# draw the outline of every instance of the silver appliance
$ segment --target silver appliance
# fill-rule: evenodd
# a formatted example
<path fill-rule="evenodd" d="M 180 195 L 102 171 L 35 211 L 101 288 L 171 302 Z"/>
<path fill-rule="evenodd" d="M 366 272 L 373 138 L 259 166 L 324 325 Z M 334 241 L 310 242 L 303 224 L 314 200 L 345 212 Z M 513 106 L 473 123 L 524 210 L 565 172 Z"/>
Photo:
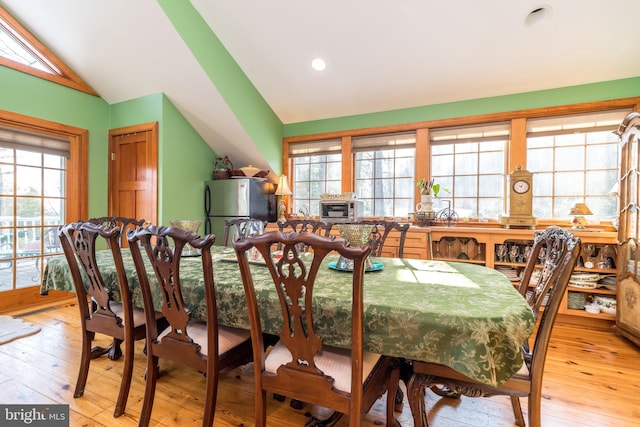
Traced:
<path fill-rule="evenodd" d="M 224 220 L 248 217 L 276 222 L 276 201 L 274 185 L 268 181 L 244 177 L 230 179 L 205 181 L 204 198 L 205 218 L 204 229 L 206 234 L 213 233 L 216 237 L 215 245 L 222 245 L 225 229 Z"/>
<path fill-rule="evenodd" d="M 320 207 L 320 220 L 327 222 L 338 223 L 352 223 L 357 222 L 363 219 L 362 213 L 364 209 L 363 201 L 358 199 L 342 200 L 335 198 L 333 199 L 322 199 L 319 201 Z"/>

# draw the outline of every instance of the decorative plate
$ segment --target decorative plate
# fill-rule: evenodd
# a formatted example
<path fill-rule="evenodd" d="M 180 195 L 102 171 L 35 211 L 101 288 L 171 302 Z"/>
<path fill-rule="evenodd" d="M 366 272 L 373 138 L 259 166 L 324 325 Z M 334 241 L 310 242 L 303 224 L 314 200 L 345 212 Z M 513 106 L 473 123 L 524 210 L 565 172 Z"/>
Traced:
<path fill-rule="evenodd" d="M 598 274 L 592 273 L 575 273 L 571 275 L 570 280 L 576 282 L 597 282 L 602 277 Z"/>
<path fill-rule="evenodd" d="M 337 262 L 333 261 L 328 263 L 328 267 L 331 269 L 338 271 L 347 272 L 352 272 L 353 270 L 351 269 L 341 268 L 337 266 Z M 366 269 L 366 272 L 371 272 L 383 270 L 384 266 L 382 263 L 373 261 L 372 264 L 373 264 L 373 268 Z"/>
<path fill-rule="evenodd" d="M 584 289 L 595 289 L 598 287 L 598 283 L 593 281 L 570 281 L 568 286 L 572 287 Z"/>

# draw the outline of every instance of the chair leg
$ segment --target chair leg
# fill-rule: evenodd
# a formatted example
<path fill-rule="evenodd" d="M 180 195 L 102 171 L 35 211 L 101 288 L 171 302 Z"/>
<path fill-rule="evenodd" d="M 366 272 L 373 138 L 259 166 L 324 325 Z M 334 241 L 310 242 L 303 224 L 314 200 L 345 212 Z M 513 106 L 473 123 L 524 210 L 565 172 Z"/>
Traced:
<path fill-rule="evenodd" d="M 121 346 L 122 340 L 121 340 L 114 338 L 113 343 L 108 348 L 108 352 L 107 352 L 109 360 L 118 360 L 122 355 Z"/>
<path fill-rule="evenodd" d="M 96 333 L 84 330 L 82 340 L 81 357 L 75 391 L 74 394 L 74 398 L 82 397 L 86 384 L 91 359 L 93 358 L 91 352 L 91 345 Z"/>
<path fill-rule="evenodd" d="M 331 416 L 325 420 L 320 420 L 312 416 L 311 419 L 305 423 L 305 427 L 331 427 L 335 425 L 342 418 L 344 414 L 336 411 L 331 414 Z"/>
<path fill-rule="evenodd" d="M 541 427 L 541 389 L 538 387 L 532 387 L 531 393 L 528 397 L 528 411 L 529 427 Z"/>
<path fill-rule="evenodd" d="M 255 418 L 256 427 L 266 427 L 266 390 L 260 390 L 256 392 L 255 401 L 255 413 L 254 420 Z"/>
<path fill-rule="evenodd" d="M 510 396 L 513 411 L 516 421 L 516 425 L 522 427 L 526 427 L 521 407 L 520 401 L 518 396 Z M 530 414 L 529 412 L 530 421 L 532 417 L 531 410 L 531 404 L 529 408 Z M 530 422 L 530 427 L 534 426 Z M 530 403 L 532 399 L 530 397 L 529 401 Z M 539 427 L 539 422 L 538 425 Z"/>
<path fill-rule="evenodd" d="M 213 366 L 208 366 L 208 372 L 206 374 L 206 383 L 205 400 L 204 402 L 205 406 L 202 427 L 212 427 L 214 420 L 217 396 L 218 374 L 215 370 L 216 365 L 214 363 Z"/>
<path fill-rule="evenodd" d="M 134 349 L 134 343 L 132 338 L 127 338 L 125 345 L 125 349 L 122 378 L 119 392 L 114 413 L 114 417 L 119 417 L 125 412 L 127 401 L 129 394 L 133 371 Z M 115 345 L 115 338 L 114 343 Z"/>
<path fill-rule="evenodd" d="M 153 404 L 157 379 L 159 370 L 158 362 L 159 358 L 147 355 L 147 366 L 145 374 L 145 387 L 143 404 L 139 420 L 139 427 L 146 427 L 149 425 Z"/>
<path fill-rule="evenodd" d="M 386 427 L 401 427 L 395 416 L 395 410 L 397 406 L 397 400 L 400 396 L 400 411 L 402 410 L 403 394 L 399 387 L 400 375 L 400 365 L 398 361 L 395 361 L 393 370 L 391 372 L 389 379 L 387 391 L 386 418 Z"/>

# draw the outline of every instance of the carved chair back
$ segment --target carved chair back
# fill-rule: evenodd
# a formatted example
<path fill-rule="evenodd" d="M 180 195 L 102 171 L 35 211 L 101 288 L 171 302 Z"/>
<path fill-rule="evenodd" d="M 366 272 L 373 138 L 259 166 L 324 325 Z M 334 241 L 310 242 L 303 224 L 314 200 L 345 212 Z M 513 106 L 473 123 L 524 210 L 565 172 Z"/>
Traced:
<path fill-rule="evenodd" d="M 504 383 L 495 387 L 475 382 L 452 369 L 446 366 L 422 362 L 413 362 L 413 374 L 407 385 L 415 426 L 427 425 L 427 420 L 424 407 L 423 389 L 428 387 L 440 394 L 433 386 L 442 385 L 448 387 L 452 392 L 477 397 L 500 395 L 510 395 L 516 425 L 525 426 L 519 397 L 528 397 L 528 415 L 530 427 L 539 427 L 541 423 L 540 415 L 542 387 L 545 360 L 554 323 L 572 273 L 580 253 L 581 241 L 571 233 L 556 226 L 536 232 L 531 255 L 528 260 L 519 287 L 520 292 L 530 305 L 538 322 L 535 334 L 531 339 L 533 346 L 523 345 L 522 352 L 525 366 L 510 379 Z M 537 279 L 532 283 L 533 271 L 541 271 Z M 541 264 L 536 263 L 538 259 L 542 259 Z"/>
<path fill-rule="evenodd" d="M 144 219 L 139 219 L 117 216 L 107 216 L 103 217 L 89 218 L 87 222 L 95 224 L 101 224 L 119 228 L 121 230 L 119 243 L 122 248 L 128 247 L 127 234 L 130 230 L 134 230 L 144 225 L 145 221 Z"/>
<path fill-rule="evenodd" d="M 410 223 L 399 223 L 394 221 L 378 220 L 362 220 L 357 223 L 360 224 L 369 224 L 372 226 L 371 239 L 374 245 L 372 252 L 372 256 L 381 256 L 382 250 L 389 235 L 392 230 L 399 232 L 400 236 L 398 242 L 398 252 L 397 256 L 401 258 L 404 256 L 404 247 L 406 236 L 410 226 Z"/>
<path fill-rule="evenodd" d="M 388 388 L 391 383 L 397 384 L 398 370 L 393 370 L 393 359 L 363 352 L 363 294 L 364 262 L 371 250 L 370 246 L 350 247 L 345 239 L 320 236 L 314 233 L 304 233 L 275 231 L 234 241 L 234 245 L 246 294 L 254 353 L 254 370 L 256 389 L 256 425 L 264 427 L 266 416 L 265 394 L 267 390 L 302 401 L 319 405 L 335 410 L 340 414 L 350 414 L 350 426 L 360 425 L 360 414 L 367 411 Z M 314 314 L 320 301 L 314 300 L 314 290 L 323 284 L 316 280 L 319 269 L 325 267 L 323 260 L 332 251 L 355 261 L 352 276 L 351 350 L 340 350 L 323 344 L 323 339 L 315 328 Z M 254 280 L 247 253 L 255 248 L 264 259 L 280 304 L 280 312 L 270 314 L 269 322 L 275 322 L 282 325 L 279 341 L 265 357 L 261 314 Z M 387 407 L 388 425 L 393 425 L 393 398 Z M 282 247 L 282 256 L 276 259 L 271 255 L 278 247 Z M 311 253 L 305 253 L 300 250 L 301 245 L 311 248 Z M 343 364 L 341 374 L 336 374 L 333 369 Z M 364 378 L 368 379 L 363 388 Z"/>
<path fill-rule="evenodd" d="M 280 222 L 276 222 L 280 231 L 309 232 L 318 234 L 325 237 L 329 236 L 334 223 L 311 219 L 293 219 Z M 308 251 L 308 247 L 302 245 L 301 247 L 304 251 Z"/>
<path fill-rule="evenodd" d="M 145 338 L 144 318 L 142 311 L 133 307 L 127 278 L 123 264 L 119 241 L 121 232 L 120 228 L 82 222 L 74 222 L 60 227 L 58 235 L 68 264 L 77 296 L 83 335 L 80 367 L 74 397 L 83 396 L 91 360 L 108 352 L 111 359 L 118 359 L 121 355 L 120 343 L 125 342 L 125 357 L 122 380 L 114 414 L 117 418 L 124 413 L 132 377 L 134 341 Z M 120 297 L 120 302 L 114 302 L 114 293 L 106 286 L 96 259 L 96 244 L 99 238 L 106 241 L 116 268 Z M 96 333 L 114 337 L 114 344 L 109 348 L 93 347 L 92 343 Z"/>
<path fill-rule="evenodd" d="M 200 237 L 197 233 L 176 228 L 149 226 L 130 233 L 128 238 L 141 289 L 147 322 L 147 376 L 140 425 L 149 425 L 158 375 L 158 360 L 164 358 L 185 365 L 204 373 L 206 377 L 203 426 L 212 426 L 215 414 L 218 374 L 221 370 L 234 368 L 250 361 L 252 356 L 249 332 L 222 327 L 218 322 L 211 249 L 216 237 L 212 235 Z M 183 248 L 188 244 L 200 251 L 201 256 L 196 258 L 201 264 L 205 301 L 206 321 L 193 319 L 185 305 L 180 270 Z M 158 305 L 170 325 L 162 331 L 149 321 L 150 315 Z M 149 274 L 146 267 L 147 261 L 153 272 Z M 188 262 L 198 262 L 193 258 Z"/>

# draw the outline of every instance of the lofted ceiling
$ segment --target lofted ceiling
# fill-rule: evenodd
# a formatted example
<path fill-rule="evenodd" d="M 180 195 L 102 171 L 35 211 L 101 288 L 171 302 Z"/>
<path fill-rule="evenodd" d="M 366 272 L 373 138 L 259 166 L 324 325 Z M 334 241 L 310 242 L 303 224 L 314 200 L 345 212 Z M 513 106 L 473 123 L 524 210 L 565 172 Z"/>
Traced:
<path fill-rule="evenodd" d="M 190 0 L 283 124 L 293 123 L 570 86 L 640 76 L 640 46 L 637 39 L 637 18 L 640 14 L 640 0 L 537 0 L 448 0 L 326 0 L 316 3 L 293 0 L 250 1 L 242 0 Z M 271 168 L 198 63 L 156 0 L 119 0 L 97 1 L 75 0 L 0 0 L 2 4 L 110 104 L 163 92 L 218 154 L 229 155 L 237 167 L 250 163 L 265 169 Z M 525 25 L 528 13 L 544 4 L 551 8 L 549 20 L 538 25 Z M 325 72 L 312 71 L 310 61 L 320 55 L 328 63 Z"/>

